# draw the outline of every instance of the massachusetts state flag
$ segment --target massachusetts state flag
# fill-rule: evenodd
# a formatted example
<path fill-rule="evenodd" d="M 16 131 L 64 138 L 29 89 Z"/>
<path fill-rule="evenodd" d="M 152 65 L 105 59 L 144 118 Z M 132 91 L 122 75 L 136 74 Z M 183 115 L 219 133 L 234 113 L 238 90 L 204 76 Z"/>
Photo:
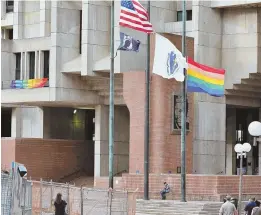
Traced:
<path fill-rule="evenodd" d="M 126 27 L 139 31 L 147 33 L 151 33 L 153 32 L 152 25 L 148 20 L 149 17 L 147 12 L 145 8 L 136 0 L 121 0 L 121 8 L 119 25 L 125 27 Z"/>
<path fill-rule="evenodd" d="M 167 79 L 171 79 L 173 78 L 180 82 L 183 82 L 185 78 L 184 73 L 184 69 L 188 69 L 188 65 L 185 58 L 183 56 L 181 52 L 177 49 L 173 43 L 166 38 L 158 34 L 156 34 L 155 45 L 155 52 L 153 68 L 153 73 Z"/>
<path fill-rule="evenodd" d="M 119 48 L 118 46 L 118 50 L 127 51 L 133 51 L 137 52 L 139 51 L 140 41 L 138 40 L 132 39 L 134 38 L 124 33 L 120 32 L 120 43 L 121 41 Z"/>

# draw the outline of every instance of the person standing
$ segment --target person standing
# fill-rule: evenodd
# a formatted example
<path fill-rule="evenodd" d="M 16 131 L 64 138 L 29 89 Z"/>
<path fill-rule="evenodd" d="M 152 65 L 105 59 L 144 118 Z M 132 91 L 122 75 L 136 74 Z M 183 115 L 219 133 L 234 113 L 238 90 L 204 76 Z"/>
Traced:
<path fill-rule="evenodd" d="M 55 204 L 54 202 L 55 210 L 55 215 L 66 215 L 65 210 L 67 203 L 63 200 L 62 199 L 62 194 L 60 193 L 58 193 L 56 197 Z"/>
<path fill-rule="evenodd" d="M 226 202 L 222 204 L 222 205 L 219 211 L 219 215 L 233 215 L 237 214 L 237 212 L 236 208 L 234 204 L 230 202 L 231 200 L 231 196 L 227 196 L 226 198 Z"/>

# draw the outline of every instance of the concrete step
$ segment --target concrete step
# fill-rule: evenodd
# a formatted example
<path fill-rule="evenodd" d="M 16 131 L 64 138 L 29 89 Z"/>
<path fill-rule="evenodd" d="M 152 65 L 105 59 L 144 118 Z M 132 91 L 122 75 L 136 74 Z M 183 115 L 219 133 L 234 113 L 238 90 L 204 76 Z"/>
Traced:
<path fill-rule="evenodd" d="M 222 204 L 222 202 L 217 202 L 195 201 L 183 202 L 172 200 L 151 200 L 147 201 L 143 200 L 137 200 L 136 203 L 136 214 L 139 215 L 193 215 L 217 215 L 219 214 L 219 210 Z M 243 213 L 243 209 L 246 203 L 244 201 L 242 204 L 242 215 Z"/>

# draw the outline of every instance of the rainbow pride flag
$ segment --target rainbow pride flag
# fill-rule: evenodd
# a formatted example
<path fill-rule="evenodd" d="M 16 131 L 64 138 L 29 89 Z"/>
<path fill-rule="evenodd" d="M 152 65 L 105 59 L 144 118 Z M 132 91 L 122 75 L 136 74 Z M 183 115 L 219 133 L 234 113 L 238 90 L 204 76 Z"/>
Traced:
<path fill-rule="evenodd" d="M 209 94 L 209 95 L 219 97 L 224 96 L 224 88 L 225 70 L 223 69 L 218 69 L 214 68 L 201 64 L 198 63 L 189 58 L 188 59 L 187 80 L 187 91 L 190 92 L 203 92 Z"/>
<path fill-rule="evenodd" d="M 16 89 L 25 89 L 40 88 L 45 86 L 48 81 L 48 78 L 40 78 L 42 79 L 37 79 L 21 80 L 13 80 L 11 83 L 11 88 Z"/>

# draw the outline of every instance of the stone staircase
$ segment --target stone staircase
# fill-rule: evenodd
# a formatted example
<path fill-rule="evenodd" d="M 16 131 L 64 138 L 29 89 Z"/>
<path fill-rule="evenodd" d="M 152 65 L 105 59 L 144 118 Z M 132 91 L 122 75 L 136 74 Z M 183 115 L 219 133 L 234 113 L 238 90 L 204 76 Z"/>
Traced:
<path fill-rule="evenodd" d="M 195 201 L 191 201 L 184 203 L 184 202 L 169 200 L 151 200 L 147 201 L 143 200 L 137 200 L 136 203 L 136 215 L 190 215 L 217 215 L 219 214 L 219 210 L 222 204 L 222 202 L 211 202 Z M 242 203 L 242 208 L 244 208 L 245 203 Z M 243 210 L 241 214 L 245 214 L 243 212 Z"/>

